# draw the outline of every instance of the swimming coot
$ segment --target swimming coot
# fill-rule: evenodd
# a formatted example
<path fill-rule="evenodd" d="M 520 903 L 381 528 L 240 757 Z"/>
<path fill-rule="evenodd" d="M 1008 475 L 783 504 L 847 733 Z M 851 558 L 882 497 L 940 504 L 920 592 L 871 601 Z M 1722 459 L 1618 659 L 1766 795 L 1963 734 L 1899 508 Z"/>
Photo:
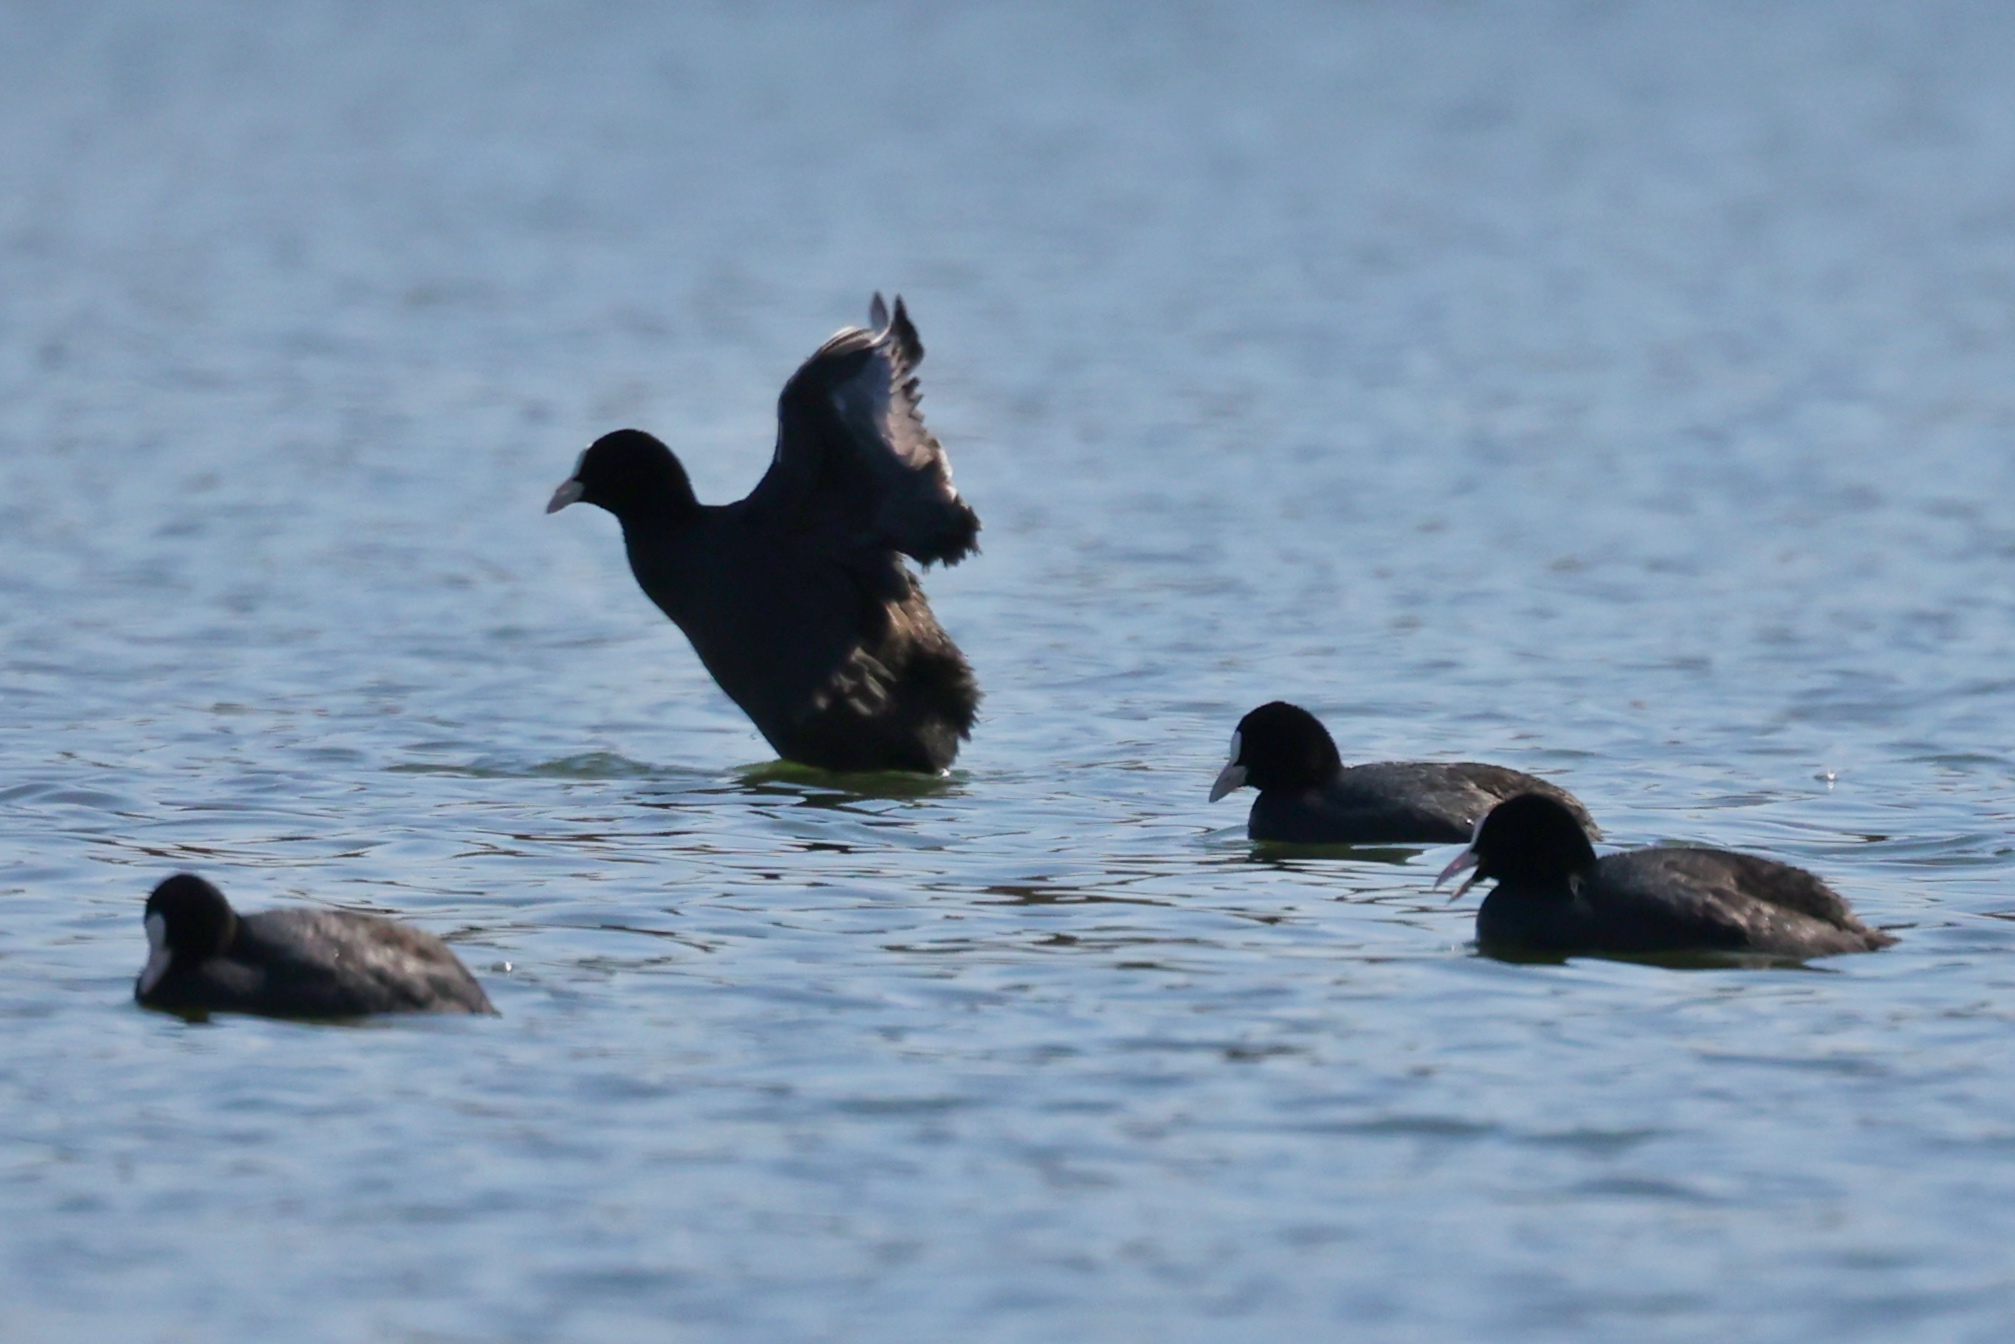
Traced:
<path fill-rule="evenodd" d="M 1457 897 L 1482 878 L 1497 880 L 1477 914 L 1477 940 L 1482 947 L 1573 954 L 1741 953 L 1799 959 L 1879 949 L 1895 942 L 1894 936 L 1860 923 L 1844 900 L 1815 875 L 1790 865 L 1741 853 L 1698 847 L 1652 847 L 1598 858 L 1576 818 L 1550 796 L 1523 795 L 1501 803 L 1479 822 L 1470 844 L 1441 874 L 1436 884 L 1473 866 L 1475 872 L 1455 892 Z"/>
<path fill-rule="evenodd" d="M 1345 767 L 1331 735 L 1308 710 L 1277 700 L 1247 713 L 1232 736 L 1229 759 L 1209 791 L 1212 802 L 1247 784 L 1259 790 L 1248 819 L 1248 835 L 1254 840 L 1306 844 L 1424 844 L 1460 842 L 1469 838 L 1477 821 L 1496 803 L 1531 790 L 1558 798 L 1593 832 L 1593 822 L 1572 795 L 1534 776 L 1503 767 L 1477 763 L 1385 762 Z"/>
<path fill-rule="evenodd" d="M 483 990 L 452 952 L 435 936 L 389 919 L 350 912 L 302 908 L 238 915 L 215 885 L 189 873 L 164 879 L 149 896 L 144 917 L 151 952 L 134 990 L 137 1001 L 146 1007 L 187 1014 L 227 1011 L 297 1018 L 340 1018 L 390 1012 L 495 1013 Z"/>
<path fill-rule="evenodd" d="M 921 587 L 901 556 L 953 565 L 976 549 L 977 517 L 953 489 L 946 452 L 922 424 L 914 369 L 925 353 L 900 297 L 891 316 L 877 294 L 870 311 L 874 330 L 846 328 L 827 341 L 787 382 L 779 399 L 777 443 L 769 471 L 746 499 L 723 506 L 700 505 L 675 455 L 655 437 L 630 428 L 598 438 L 550 500 L 548 513 L 580 500 L 607 509 L 620 521 L 631 568 L 643 590 L 688 637 L 703 664 L 782 758 L 835 771 L 903 770 L 934 773 L 949 767 L 972 726 L 980 694 L 967 660 L 935 620 Z"/>

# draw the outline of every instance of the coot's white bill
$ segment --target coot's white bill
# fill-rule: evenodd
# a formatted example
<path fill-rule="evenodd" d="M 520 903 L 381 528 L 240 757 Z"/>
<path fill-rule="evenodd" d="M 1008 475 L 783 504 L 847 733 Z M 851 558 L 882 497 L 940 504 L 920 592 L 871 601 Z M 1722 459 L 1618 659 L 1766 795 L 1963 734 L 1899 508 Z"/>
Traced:
<path fill-rule="evenodd" d="M 1242 751 L 1242 734 L 1235 730 L 1230 741 L 1227 763 L 1216 778 L 1209 794 L 1209 801 L 1214 803 L 1231 792 L 1244 787 L 1247 781 L 1247 769 L 1240 762 Z"/>
<path fill-rule="evenodd" d="M 554 492 L 545 510 L 547 514 L 556 512 L 582 499 L 584 487 L 578 478 L 570 478 L 559 486 Z"/>

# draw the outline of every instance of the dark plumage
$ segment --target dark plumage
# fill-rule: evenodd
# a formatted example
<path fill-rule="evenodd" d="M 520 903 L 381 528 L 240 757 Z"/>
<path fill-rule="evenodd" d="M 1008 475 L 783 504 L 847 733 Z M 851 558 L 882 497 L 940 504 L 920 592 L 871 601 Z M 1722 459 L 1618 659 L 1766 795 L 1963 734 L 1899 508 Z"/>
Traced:
<path fill-rule="evenodd" d="M 877 294 L 870 314 L 876 330 L 846 328 L 827 341 L 786 383 L 778 403 L 779 431 L 772 466 L 747 499 L 723 506 L 700 505 L 676 456 L 657 439 L 638 430 L 620 430 L 596 440 L 552 498 L 548 513 L 583 500 L 617 516 L 633 573 L 646 594 L 681 628 L 708 670 L 783 758 L 835 771 L 905 770 L 932 773 L 947 769 L 972 726 L 980 694 L 968 663 L 937 622 L 903 553 L 923 563 L 956 563 L 976 549 L 977 517 L 953 489 L 945 451 L 922 424 L 914 369 L 924 351 L 899 297 L 891 318 Z"/>
<path fill-rule="evenodd" d="M 1579 802 L 1564 790 L 1534 776 L 1503 767 L 1479 763 L 1385 762 L 1346 767 L 1328 730 L 1307 710 L 1276 700 L 1246 714 L 1233 735 L 1229 758 L 1210 791 L 1211 802 L 1247 784 L 1259 791 L 1248 818 L 1248 834 L 1254 840 L 1306 844 L 1423 844 L 1460 842 L 1469 838 L 1478 819 L 1501 800 L 1526 791 L 1541 792 L 1560 799 L 1594 833 L 1594 824 Z"/>
<path fill-rule="evenodd" d="M 200 877 L 182 873 L 161 881 L 149 898 L 145 918 L 151 953 L 134 989 L 142 1006 L 187 1014 L 228 1011 L 296 1018 L 342 1018 L 389 1012 L 495 1013 L 483 990 L 452 952 L 435 936 L 387 918 L 303 907 L 238 916 L 218 889 Z"/>
<path fill-rule="evenodd" d="M 1791 865 L 1736 852 L 1696 847 L 1654 847 L 1598 858 L 1576 819 L 1551 797 L 1523 795 L 1498 805 L 1479 824 L 1468 848 L 1442 872 L 1438 882 L 1473 866 L 1475 872 L 1454 894 L 1485 878 L 1498 883 L 1479 908 L 1476 937 L 1482 947 L 1566 954 L 1585 952 L 1621 954 L 1734 953 L 1798 959 L 1874 950 L 1893 944 L 1893 936 L 1860 923 L 1844 900 L 1817 877 Z"/>

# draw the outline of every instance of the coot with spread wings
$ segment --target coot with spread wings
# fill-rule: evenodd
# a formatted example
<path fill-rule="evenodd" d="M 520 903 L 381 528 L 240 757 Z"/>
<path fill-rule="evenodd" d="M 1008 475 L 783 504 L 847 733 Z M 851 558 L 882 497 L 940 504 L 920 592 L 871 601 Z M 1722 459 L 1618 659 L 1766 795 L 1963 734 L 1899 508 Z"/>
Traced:
<path fill-rule="evenodd" d="M 905 555 L 923 564 L 954 564 L 975 551 L 979 519 L 953 488 L 948 458 L 921 418 L 915 369 L 925 352 L 900 297 L 891 312 L 874 296 L 870 329 L 845 328 L 822 345 L 785 384 L 778 405 L 779 431 L 772 466 L 748 498 L 725 505 L 701 505 L 674 453 L 649 433 L 625 428 L 597 439 L 551 498 L 548 513 L 580 501 L 603 507 L 620 521 L 631 569 L 643 590 L 687 636 L 705 667 L 783 758 L 834 771 L 943 771 L 969 736 L 980 695 L 970 665 L 938 623 Z"/>

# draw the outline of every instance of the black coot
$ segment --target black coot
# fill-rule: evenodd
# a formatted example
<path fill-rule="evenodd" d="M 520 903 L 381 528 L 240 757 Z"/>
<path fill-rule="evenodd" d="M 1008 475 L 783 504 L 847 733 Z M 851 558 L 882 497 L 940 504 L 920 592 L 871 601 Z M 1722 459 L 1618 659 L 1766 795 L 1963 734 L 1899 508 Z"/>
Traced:
<path fill-rule="evenodd" d="M 1443 871 L 1436 883 L 1469 868 L 1476 870 L 1454 895 L 1481 879 L 1497 880 L 1477 914 L 1477 939 L 1482 948 L 1566 954 L 1585 952 L 1629 955 L 1736 953 L 1798 959 L 1880 949 L 1896 941 L 1893 936 L 1860 923 L 1844 900 L 1817 877 L 1791 865 L 1736 852 L 1696 847 L 1653 847 L 1598 858 L 1575 817 L 1550 796 L 1524 795 L 1499 804 L 1480 822 L 1468 848 Z"/>
<path fill-rule="evenodd" d="M 580 500 L 600 506 L 619 519 L 632 571 L 643 590 L 685 633 L 705 667 L 783 758 L 835 771 L 903 770 L 934 773 L 949 767 L 972 726 L 980 694 L 968 662 L 935 620 L 917 579 L 900 557 L 952 564 L 974 551 L 979 519 L 954 491 L 945 451 L 923 425 L 914 370 L 924 351 L 899 297 L 891 317 L 876 294 L 869 329 L 847 328 L 828 340 L 786 383 L 778 403 L 779 429 L 772 466 L 748 498 L 723 506 L 700 505 L 678 460 L 660 440 L 638 430 L 620 430 L 596 440 L 552 498 L 548 513 Z"/>
<path fill-rule="evenodd" d="M 495 1013 L 483 990 L 452 952 L 435 936 L 389 919 L 355 913 L 306 908 L 276 910 L 239 916 L 216 887 L 195 875 L 181 874 L 164 879 L 151 893 L 144 918 L 151 952 L 134 990 L 142 1006 L 186 1014 L 228 1011 L 297 1018 L 342 1018 L 389 1012 Z"/>
<path fill-rule="evenodd" d="M 1209 792 L 1212 802 L 1247 784 L 1259 790 L 1248 819 L 1248 834 L 1254 840 L 1306 844 L 1424 844 L 1461 842 L 1471 836 L 1476 822 L 1494 805 L 1518 793 L 1541 792 L 1559 799 L 1593 832 L 1593 823 L 1579 802 L 1562 789 L 1524 772 L 1481 763 L 1385 762 L 1345 767 L 1331 735 L 1309 711 L 1278 700 L 1247 713 L 1232 736 L 1229 759 Z"/>

